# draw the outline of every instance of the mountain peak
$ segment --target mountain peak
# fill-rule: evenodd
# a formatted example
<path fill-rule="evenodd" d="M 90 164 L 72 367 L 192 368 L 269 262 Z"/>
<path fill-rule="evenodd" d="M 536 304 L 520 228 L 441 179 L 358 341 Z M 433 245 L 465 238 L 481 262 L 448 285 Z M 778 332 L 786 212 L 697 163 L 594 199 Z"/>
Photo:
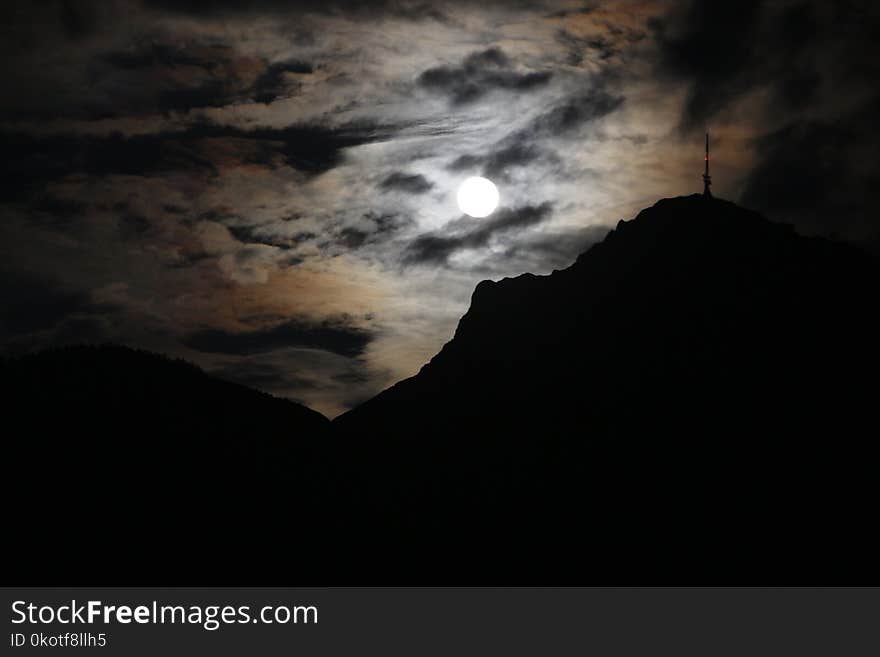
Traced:
<path fill-rule="evenodd" d="M 757 213 L 725 200 L 698 195 L 662 199 L 629 221 L 622 221 L 601 241 L 580 255 L 570 267 L 545 276 L 526 274 L 496 282 L 483 281 L 474 290 L 471 306 L 461 321 L 452 340 L 426 369 L 445 359 L 446 354 L 465 349 L 459 342 L 481 343 L 468 357 L 478 362 L 497 352 L 500 361 L 511 358 L 504 350 L 522 351 L 516 346 L 548 342 L 544 347 L 555 353 L 565 341 L 588 337 L 615 345 L 627 334 L 636 339 L 655 340 L 658 326 L 677 336 L 692 335 L 691 327 L 675 327 L 669 313 L 711 315 L 700 320 L 716 322 L 726 315 L 729 327 L 738 325 L 748 304 L 778 294 L 781 298 L 777 308 L 792 304 L 797 299 L 808 305 L 809 290 L 830 292 L 833 285 L 841 285 L 843 297 L 854 288 L 851 281 L 872 279 L 876 271 L 876 261 L 856 248 L 822 239 L 798 236 L 790 225 L 772 223 Z M 572 343 L 566 359 L 594 361 L 594 351 Z M 775 317 L 774 308 L 754 308 L 754 313 L 766 312 Z M 846 270 L 851 271 L 848 282 L 836 280 Z M 700 343 L 705 336 L 693 335 L 693 339 Z M 834 303 L 835 291 L 827 300 Z"/>
<path fill-rule="evenodd" d="M 730 201 L 698 194 L 661 199 L 652 206 L 641 210 L 636 217 L 630 220 L 621 220 L 603 242 L 612 242 L 625 238 L 642 240 L 647 248 L 652 243 L 669 248 L 676 245 L 674 241 L 683 240 L 687 244 L 704 248 L 727 243 L 730 239 L 759 248 L 767 245 L 763 242 L 769 237 L 773 242 L 791 237 L 794 231 L 791 225 L 770 222 L 758 213 L 741 207 Z M 590 256 L 591 249 L 578 257 L 576 264 Z M 631 242 L 627 248 L 634 248 Z"/>
<path fill-rule="evenodd" d="M 727 200 L 695 195 L 661 200 L 618 226 L 565 270 L 480 283 L 453 337 L 423 370 L 334 421 L 374 481 L 393 481 L 395 487 L 427 490 L 409 511 L 416 515 L 437 513 L 436 495 L 444 520 L 494 546 L 518 545 L 517 554 L 542 554 L 548 539 L 561 563 L 580 563 L 585 555 L 595 555 L 636 572 L 713 570 L 705 551 L 728 555 L 724 568 L 783 577 L 787 569 L 809 567 L 792 554 L 814 537 L 813 526 L 830 527 L 856 545 L 869 494 L 870 474 L 862 467 L 876 458 L 874 445 L 863 441 L 863 427 L 875 424 L 870 382 L 880 364 L 880 322 L 872 308 L 878 280 L 877 262 L 856 248 L 822 239 L 803 237 Z M 664 536 L 667 543 L 652 542 L 646 555 L 646 539 Z M 762 535 L 761 549 L 743 539 Z"/>

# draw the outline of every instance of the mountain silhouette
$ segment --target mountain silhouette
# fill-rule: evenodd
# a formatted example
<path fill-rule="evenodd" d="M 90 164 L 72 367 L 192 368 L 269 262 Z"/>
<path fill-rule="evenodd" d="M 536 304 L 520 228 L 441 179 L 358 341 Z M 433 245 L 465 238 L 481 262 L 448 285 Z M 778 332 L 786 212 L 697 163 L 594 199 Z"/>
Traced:
<path fill-rule="evenodd" d="M 876 460 L 876 373 L 878 369 L 877 262 L 857 249 L 818 238 L 808 238 L 727 201 L 696 195 L 663 200 L 615 229 L 562 272 L 479 283 L 452 340 L 418 373 L 337 419 L 334 424 L 348 438 L 354 462 L 370 462 L 370 479 L 390 487 L 374 495 L 377 509 L 394 499 L 410 524 L 401 531 L 449 554 L 463 554 L 504 581 L 516 573 L 537 574 L 538 581 L 683 582 L 836 581 L 864 575 L 876 544 L 869 521 L 877 490 L 870 464 Z"/>
<path fill-rule="evenodd" d="M 695 195 L 664 200 L 617 227 L 563 271 L 479 283 L 453 338 L 420 372 L 331 422 L 301 406 L 211 378 L 191 366 L 128 350 L 70 349 L 9 361 L 2 366 L 3 394 L 14 414 L 31 419 L 4 441 L 16 464 L 12 490 L 65 495 L 66 505 L 18 504 L 18 524 L 63 517 L 67 506 L 81 528 L 103 523 L 103 532 L 81 531 L 76 572 L 207 577 L 240 583 L 442 583 L 743 584 L 864 583 L 878 580 L 872 520 L 876 503 L 876 377 L 880 363 L 880 322 L 875 314 L 878 261 L 854 247 L 803 235 L 724 200 Z M 19 557 L 30 566 L 67 534 L 33 533 Z M 106 544 L 140 554 L 138 565 L 97 553 Z"/>
<path fill-rule="evenodd" d="M 224 562 L 234 574 L 246 572 L 237 556 L 250 563 L 247 572 L 260 572 L 260 562 L 254 562 L 255 545 L 270 563 L 281 561 L 279 534 L 288 535 L 289 527 L 277 517 L 283 501 L 297 500 L 303 509 L 318 508 L 309 497 L 320 489 L 311 470 L 329 437 L 330 423 L 324 416 L 301 405 L 207 375 L 193 364 L 119 346 L 82 346 L 57 349 L 0 362 L 0 389 L 7 429 L 3 440 L 6 471 L 4 483 L 12 561 L 40 582 L 113 582 L 115 577 L 142 583 L 192 581 L 207 582 L 211 572 L 222 578 Z"/>

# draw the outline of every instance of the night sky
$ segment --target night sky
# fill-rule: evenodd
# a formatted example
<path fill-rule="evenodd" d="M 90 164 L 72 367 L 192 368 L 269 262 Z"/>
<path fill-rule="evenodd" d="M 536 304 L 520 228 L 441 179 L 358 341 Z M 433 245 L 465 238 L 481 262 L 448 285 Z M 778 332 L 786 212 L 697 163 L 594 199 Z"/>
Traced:
<path fill-rule="evenodd" d="M 0 227 L 0 345 L 7 354 L 78 342 L 116 342 L 187 358 L 212 373 L 302 402 L 332 417 L 418 370 L 451 337 L 478 280 L 563 268 L 618 221 L 663 198 L 702 191 L 704 132 L 713 134 L 713 192 L 798 228 L 879 249 L 877 207 L 880 98 L 880 9 L 873 2 L 403 2 L 161 1 L 5 2 L 2 24 Z M 499 187 L 502 205 L 484 220 L 467 217 L 456 207 L 456 187 L 472 174 L 490 177 Z"/>

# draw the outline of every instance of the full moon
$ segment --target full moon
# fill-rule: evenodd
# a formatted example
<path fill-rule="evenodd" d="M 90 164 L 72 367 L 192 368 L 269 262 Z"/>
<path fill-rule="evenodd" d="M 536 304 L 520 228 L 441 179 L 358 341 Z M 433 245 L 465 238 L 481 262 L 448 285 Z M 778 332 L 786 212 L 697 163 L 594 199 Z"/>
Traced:
<path fill-rule="evenodd" d="M 494 211 L 499 201 L 499 193 L 497 187 L 488 179 L 481 177 L 469 177 L 458 188 L 457 196 L 458 204 L 462 212 L 474 218 L 486 217 Z"/>

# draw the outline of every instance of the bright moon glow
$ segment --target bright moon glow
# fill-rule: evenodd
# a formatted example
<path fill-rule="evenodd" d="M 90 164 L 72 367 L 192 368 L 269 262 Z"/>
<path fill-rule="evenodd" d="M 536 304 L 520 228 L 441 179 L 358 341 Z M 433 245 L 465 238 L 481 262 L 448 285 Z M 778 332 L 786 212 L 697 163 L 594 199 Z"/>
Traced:
<path fill-rule="evenodd" d="M 472 217 L 479 218 L 486 217 L 495 210 L 499 201 L 499 193 L 497 187 L 488 179 L 481 177 L 470 177 L 464 181 L 458 189 L 457 196 L 458 204 L 462 212 Z"/>

